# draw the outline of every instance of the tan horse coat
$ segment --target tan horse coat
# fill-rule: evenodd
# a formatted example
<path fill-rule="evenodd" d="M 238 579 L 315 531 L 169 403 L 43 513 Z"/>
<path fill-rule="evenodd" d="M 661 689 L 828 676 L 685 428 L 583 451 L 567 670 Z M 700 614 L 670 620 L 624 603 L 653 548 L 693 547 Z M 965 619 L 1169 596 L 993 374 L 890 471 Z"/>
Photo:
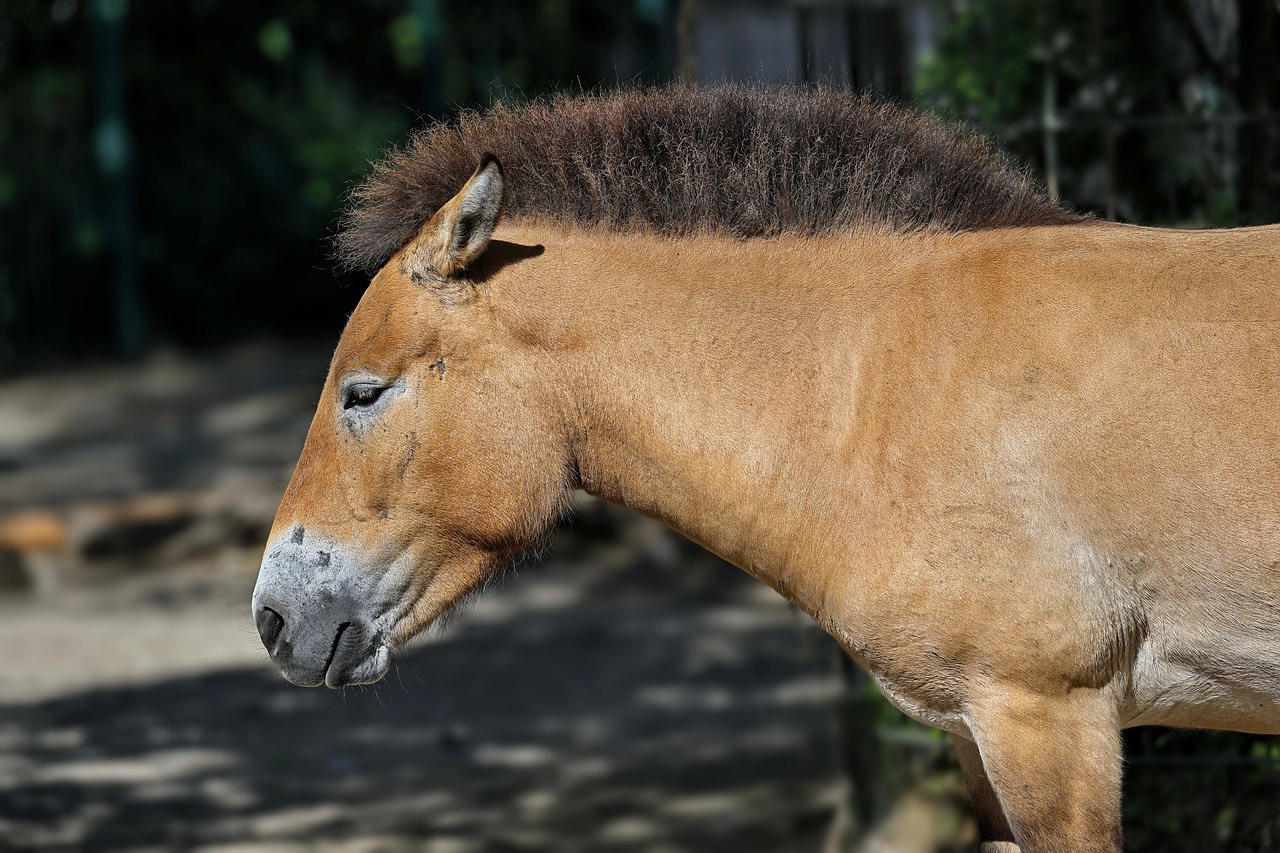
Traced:
<path fill-rule="evenodd" d="M 293 665 L 280 645 L 320 596 L 345 602 L 332 651 L 295 681 L 338 684 L 378 678 L 388 656 L 548 528 L 574 486 L 661 520 L 779 590 L 831 631 L 904 713 L 954 734 L 988 850 L 1118 850 L 1122 727 L 1152 723 L 1280 733 L 1280 228 L 1188 233 L 1094 223 L 967 233 L 758 239 L 624 235 L 529 221 L 480 228 L 463 220 L 499 216 L 502 173 L 491 163 L 375 279 L 343 333 L 300 464 L 279 511 L 255 599 L 260 628 L 283 669 Z M 336 629 L 327 622 L 315 647 L 323 651 Z M 385 388 L 366 406 L 361 387 Z"/>

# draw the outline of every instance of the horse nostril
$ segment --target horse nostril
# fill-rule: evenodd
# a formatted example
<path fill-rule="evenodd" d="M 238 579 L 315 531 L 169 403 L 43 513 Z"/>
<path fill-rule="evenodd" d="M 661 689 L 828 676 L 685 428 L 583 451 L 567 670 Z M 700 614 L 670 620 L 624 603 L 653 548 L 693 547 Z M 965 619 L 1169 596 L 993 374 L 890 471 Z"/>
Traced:
<path fill-rule="evenodd" d="M 262 607 L 256 618 L 256 625 L 263 643 L 268 651 L 272 651 L 284 627 L 284 620 L 277 612 L 267 607 Z"/>

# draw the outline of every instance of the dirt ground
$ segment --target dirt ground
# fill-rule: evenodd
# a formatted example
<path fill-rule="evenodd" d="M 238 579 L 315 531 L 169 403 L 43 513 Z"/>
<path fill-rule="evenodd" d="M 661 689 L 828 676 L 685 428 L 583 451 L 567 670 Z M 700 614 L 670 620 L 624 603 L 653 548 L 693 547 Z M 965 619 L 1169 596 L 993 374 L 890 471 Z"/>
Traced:
<path fill-rule="evenodd" d="M 650 523 L 586 500 L 576 529 L 561 532 L 547 561 L 520 570 L 421 649 L 403 656 L 386 682 L 339 692 L 291 687 L 270 670 L 246 609 L 267 526 L 304 435 L 327 359 L 325 347 L 254 345 L 199 358 L 163 353 L 138 366 L 65 372 L 0 383 L 0 520 L 40 508 L 61 524 L 62 541 L 28 550 L 10 542 L 0 600 L 0 850 L 399 851 L 608 850 L 819 851 L 841 793 L 832 703 L 839 686 L 827 640 L 776 594 Z"/>

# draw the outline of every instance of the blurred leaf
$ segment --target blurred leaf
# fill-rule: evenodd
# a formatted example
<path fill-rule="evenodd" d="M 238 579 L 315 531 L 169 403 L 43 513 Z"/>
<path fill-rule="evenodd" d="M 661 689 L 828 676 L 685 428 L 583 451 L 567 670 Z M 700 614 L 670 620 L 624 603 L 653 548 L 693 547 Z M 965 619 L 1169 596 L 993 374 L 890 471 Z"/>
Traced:
<path fill-rule="evenodd" d="M 139 276 L 148 314 L 162 339 L 190 346 L 261 332 L 334 336 L 359 295 L 362 276 L 334 280 L 326 243 L 347 192 L 385 148 L 401 143 L 421 113 L 488 104 L 488 83 L 499 76 L 519 96 L 533 96 L 578 80 L 590 88 L 613 71 L 612 55 L 619 40 L 639 35 L 647 75 L 664 73 L 659 25 L 606 0 L 569 0 L 532 4 L 493 0 L 454 4 L 419 0 L 351 0 L 339 8 L 309 0 L 250 5 L 202 0 L 191 3 L 130 3 L 125 35 L 126 121 L 118 130 L 131 149 Z M 15 357 L 31 363 L 51 353 L 74 357 L 107 351 L 102 317 L 108 313 L 100 179 L 95 150 L 96 98 L 86 26 L 77 18 L 92 6 L 86 0 L 6 0 L 0 4 L 0 270 L 9 311 L 0 318 L 0 365 L 7 369 Z"/>
<path fill-rule="evenodd" d="M 413 68 L 422 64 L 424 56 L 425 35 L 418 19 L 411 15 L 403 15 L 392 21 L 388 28 L 390 43 L 398 64 L 405 68 Z"/>
<path fill-rule="evenodd" d="M 77 254 L 88 256 L 97 254 L 101 249 L 103 238 L 101 230 L 95 222 L 85 221 L 77 224 L 73 230 L 72 237 L 72 245 Z"/>
<path fill-rule="evenodd" d="M 288 57 L 292 50 L 292 37 L 286 23 L 278 18 L 267 22 L 259 31 L 258 40 L 259 47 L 264 55 L 276 62 L 281 62 Z"/>

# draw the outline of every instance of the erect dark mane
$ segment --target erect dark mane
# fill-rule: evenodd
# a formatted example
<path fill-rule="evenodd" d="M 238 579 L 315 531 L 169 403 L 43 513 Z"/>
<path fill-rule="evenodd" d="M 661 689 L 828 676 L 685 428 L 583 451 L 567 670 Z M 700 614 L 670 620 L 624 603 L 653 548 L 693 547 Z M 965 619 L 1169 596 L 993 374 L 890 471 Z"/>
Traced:
<path fill-rule="evenodd" d="M 375 167 L 370 179 L 356 189 L 336 241 L 339 260 L 351 268 L 376 269 L 413 238 L 426 221 L 462 187 L 485 151 L 496 154 L 506 170 L 507 218 L 552 220 L 594 227 L 674 234 L 712 230 L 746 238 L 791 233 L 808 235 L 846 233 L 862 229 L 962 231 L 1079 222 L 1082 218 L 1055 205 L 1037 184 L 984 137 L 870 98 L 835 90 L 673 87 L 583 96 L 559 96 L 520 106 L 503 106 L 429 126 Z"/>

